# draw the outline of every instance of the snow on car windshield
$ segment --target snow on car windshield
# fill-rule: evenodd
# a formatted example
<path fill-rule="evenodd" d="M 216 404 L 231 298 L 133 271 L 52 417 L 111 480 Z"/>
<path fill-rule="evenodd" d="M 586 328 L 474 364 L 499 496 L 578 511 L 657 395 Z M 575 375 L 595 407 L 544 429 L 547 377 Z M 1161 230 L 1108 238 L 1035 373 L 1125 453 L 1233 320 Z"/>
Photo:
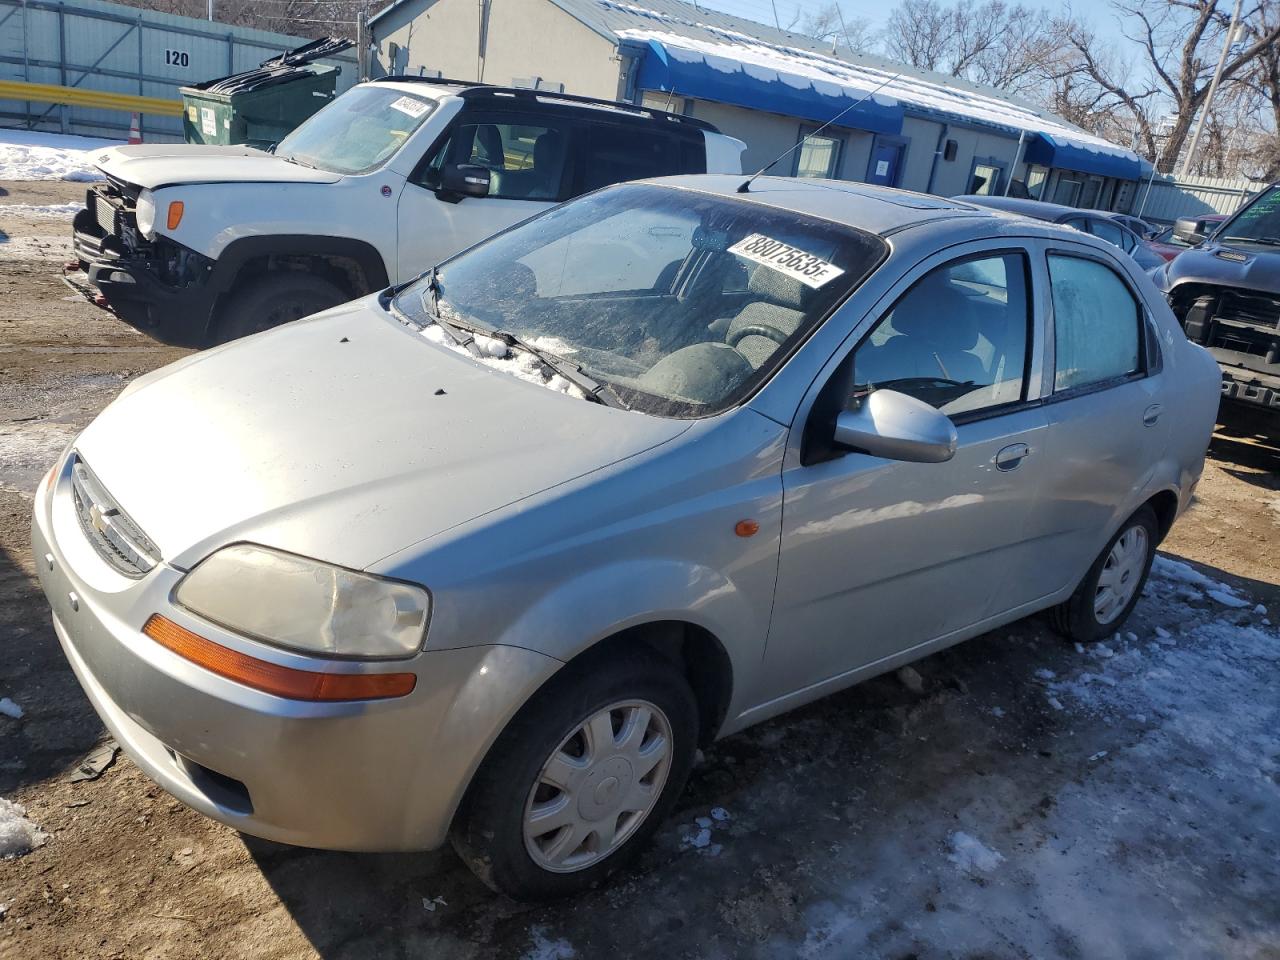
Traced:
<path fill-rule="evenodd" d="M 416 323 L 431 324 L 437 307 L 443 320 L 484 332 L 504 332 L 574 365 L 636 409 L 667 416 L 701 416 L 726 408 L 765 380 L 815 325 L 880 263 L 886 248 L 871 234 L 749 201 L 654 185 L 626 185 L 606 189 L 563 205 L 456 257 L 439 268 L 435 292 L 426 277 L 398 294 L 396 308 Z"/>
<path fill-rule="evenodd" d="M 276 155 L 324 170 L 344 174 L 362 173 L 375 169 L 393 155 L 436 107 L 435 100 L 409 95 L 397 89 L 383 86 L 363 86 L 353 88 L 324 107 L 284 138 L 277 147 Z"/>

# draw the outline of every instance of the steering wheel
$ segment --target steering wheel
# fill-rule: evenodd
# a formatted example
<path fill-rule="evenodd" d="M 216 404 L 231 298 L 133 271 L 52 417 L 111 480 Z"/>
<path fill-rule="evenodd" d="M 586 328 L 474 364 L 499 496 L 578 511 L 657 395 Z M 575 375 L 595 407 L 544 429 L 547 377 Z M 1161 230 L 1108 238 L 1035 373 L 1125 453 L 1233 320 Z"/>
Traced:
<path fill-rule="evenodd" d="M 752 323 L 743 326 L 730 333 L 727 339 L 728 345 L 736 348 L 741 341 L 749 336 L 760 336 L 773 341 L 779 345 L 784 344 L 788 335 L 773 327 L 764 324 Z"/>

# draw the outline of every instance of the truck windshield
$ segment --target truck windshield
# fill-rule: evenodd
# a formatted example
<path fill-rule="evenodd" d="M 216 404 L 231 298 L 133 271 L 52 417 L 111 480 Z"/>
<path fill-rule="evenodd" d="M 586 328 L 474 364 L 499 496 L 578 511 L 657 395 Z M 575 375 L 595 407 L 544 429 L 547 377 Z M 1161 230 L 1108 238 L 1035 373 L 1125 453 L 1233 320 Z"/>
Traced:
<path fill-rule="evenodd" d="M 1269 245 L 1280 245 L 1280 186 L 1273 186 L 1256 198 L 1223 227 L 1218 239 L 1225 241 L 1243 241 Z"/>
<path fill-rule="evenodd" d="M 712 414 L 737 402 L 770 376 L 823 318 L 882 261 L 887 248 L 880 238 L 857 229 L 744 200 L 663 186 L 634 184 L 607 188 L 556 208 L 463 253 L 400 292 L 394 303 L 401 315 L 426 329 L 439 318 L 452 328 L 506 334 L 575 367 L 635 409 L 664 416 L 693 417 Z"/>
<path fill-rule="evenodd" d="M 281 141 L 275 151 L 278 156 L 320 169 L 341 174 L 363 173 L 376 169 L 395 153 L 436 107 L 436 102 L 428 98 L 406 94 L 400 90 L 382 86 L 361 86 L 350 90 L 327 105 L 304 122 Z"/>

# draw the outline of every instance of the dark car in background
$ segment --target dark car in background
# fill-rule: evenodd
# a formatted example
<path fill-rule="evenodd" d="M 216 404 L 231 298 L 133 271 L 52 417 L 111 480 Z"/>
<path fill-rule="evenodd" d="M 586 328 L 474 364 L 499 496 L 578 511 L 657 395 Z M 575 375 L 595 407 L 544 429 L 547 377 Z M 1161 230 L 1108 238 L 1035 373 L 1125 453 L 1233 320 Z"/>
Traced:
<path fill-rule="evenodd" d="M 1169 226 L 1148 240 L 1150 247 L 1166 261 L 1171 261 L 1183 251 L 1199 246 L 1203 239 L 1212 233 L 1218 225 L 1227 219 L 1227 215 L 1219 214 L 1212 214 L 1193 218 L 1183 218 L 1187 223 L 1194 224 L 1193 229 L 1188 229 L 1185 222 L 1181 236 L 1176 225 Z"/>
<path fill-rule="evenodd" d="M 1132 257 L 1142 269 L 1149 271 L 1163 264 L 1164 260 L 1152 249 L 1145 240 L 1121 221 L 1135 218 L 1106 211 L 1083 210 L 1063 205 L 1028 199 L 1001 196 L 963 195 L 952 199 L 1054 223 L 1063 224 L 1093 235 L 1122 249 Z"/>
<path fill-rule="evenodd" d="M 1223 372 L 1222 396 L 1280 415 L 1280 183 L 1272 184 L 1209 234 L 1204 228 L 1204 218 L 1184 218 L 1175 223 L 1174 235 L 1187 244 L 1199 243 L 1151 274 L 1154 281 L 1165 295 L 1190 340 L 1204 345 L 1218 360 Z"/>

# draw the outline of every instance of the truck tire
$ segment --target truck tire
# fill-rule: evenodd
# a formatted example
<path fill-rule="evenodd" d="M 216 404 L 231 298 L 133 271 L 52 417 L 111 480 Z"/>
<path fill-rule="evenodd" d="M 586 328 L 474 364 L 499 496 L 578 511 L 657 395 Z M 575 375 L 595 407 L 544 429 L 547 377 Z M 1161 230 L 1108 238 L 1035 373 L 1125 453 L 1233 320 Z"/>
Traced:
<path fill-rule="evenodd" d="M 454 848 L 476 875 L 492 889 L 520 901 L 544 900 L 576 893 L 606 879 L 634 856 L 672 810 L 693 765 L 698 730 L 696 701 L 684 676 L 671 665 L 651 656 L 630 655 L 569 666 L 553 679 L 516 715 L 491 749 L 474 778 L 450 833 Z"/>
<path fill-rule="evenodd" d="M 341 288 L 322 278 L 299 272 L 287 272 L 258 278 L 250 282 L 230 297 L 220 311 L 211 336 L 212 344 L 219 344 L 257 333 L 312 314 L 344 302 L 351 298 Z"/>

